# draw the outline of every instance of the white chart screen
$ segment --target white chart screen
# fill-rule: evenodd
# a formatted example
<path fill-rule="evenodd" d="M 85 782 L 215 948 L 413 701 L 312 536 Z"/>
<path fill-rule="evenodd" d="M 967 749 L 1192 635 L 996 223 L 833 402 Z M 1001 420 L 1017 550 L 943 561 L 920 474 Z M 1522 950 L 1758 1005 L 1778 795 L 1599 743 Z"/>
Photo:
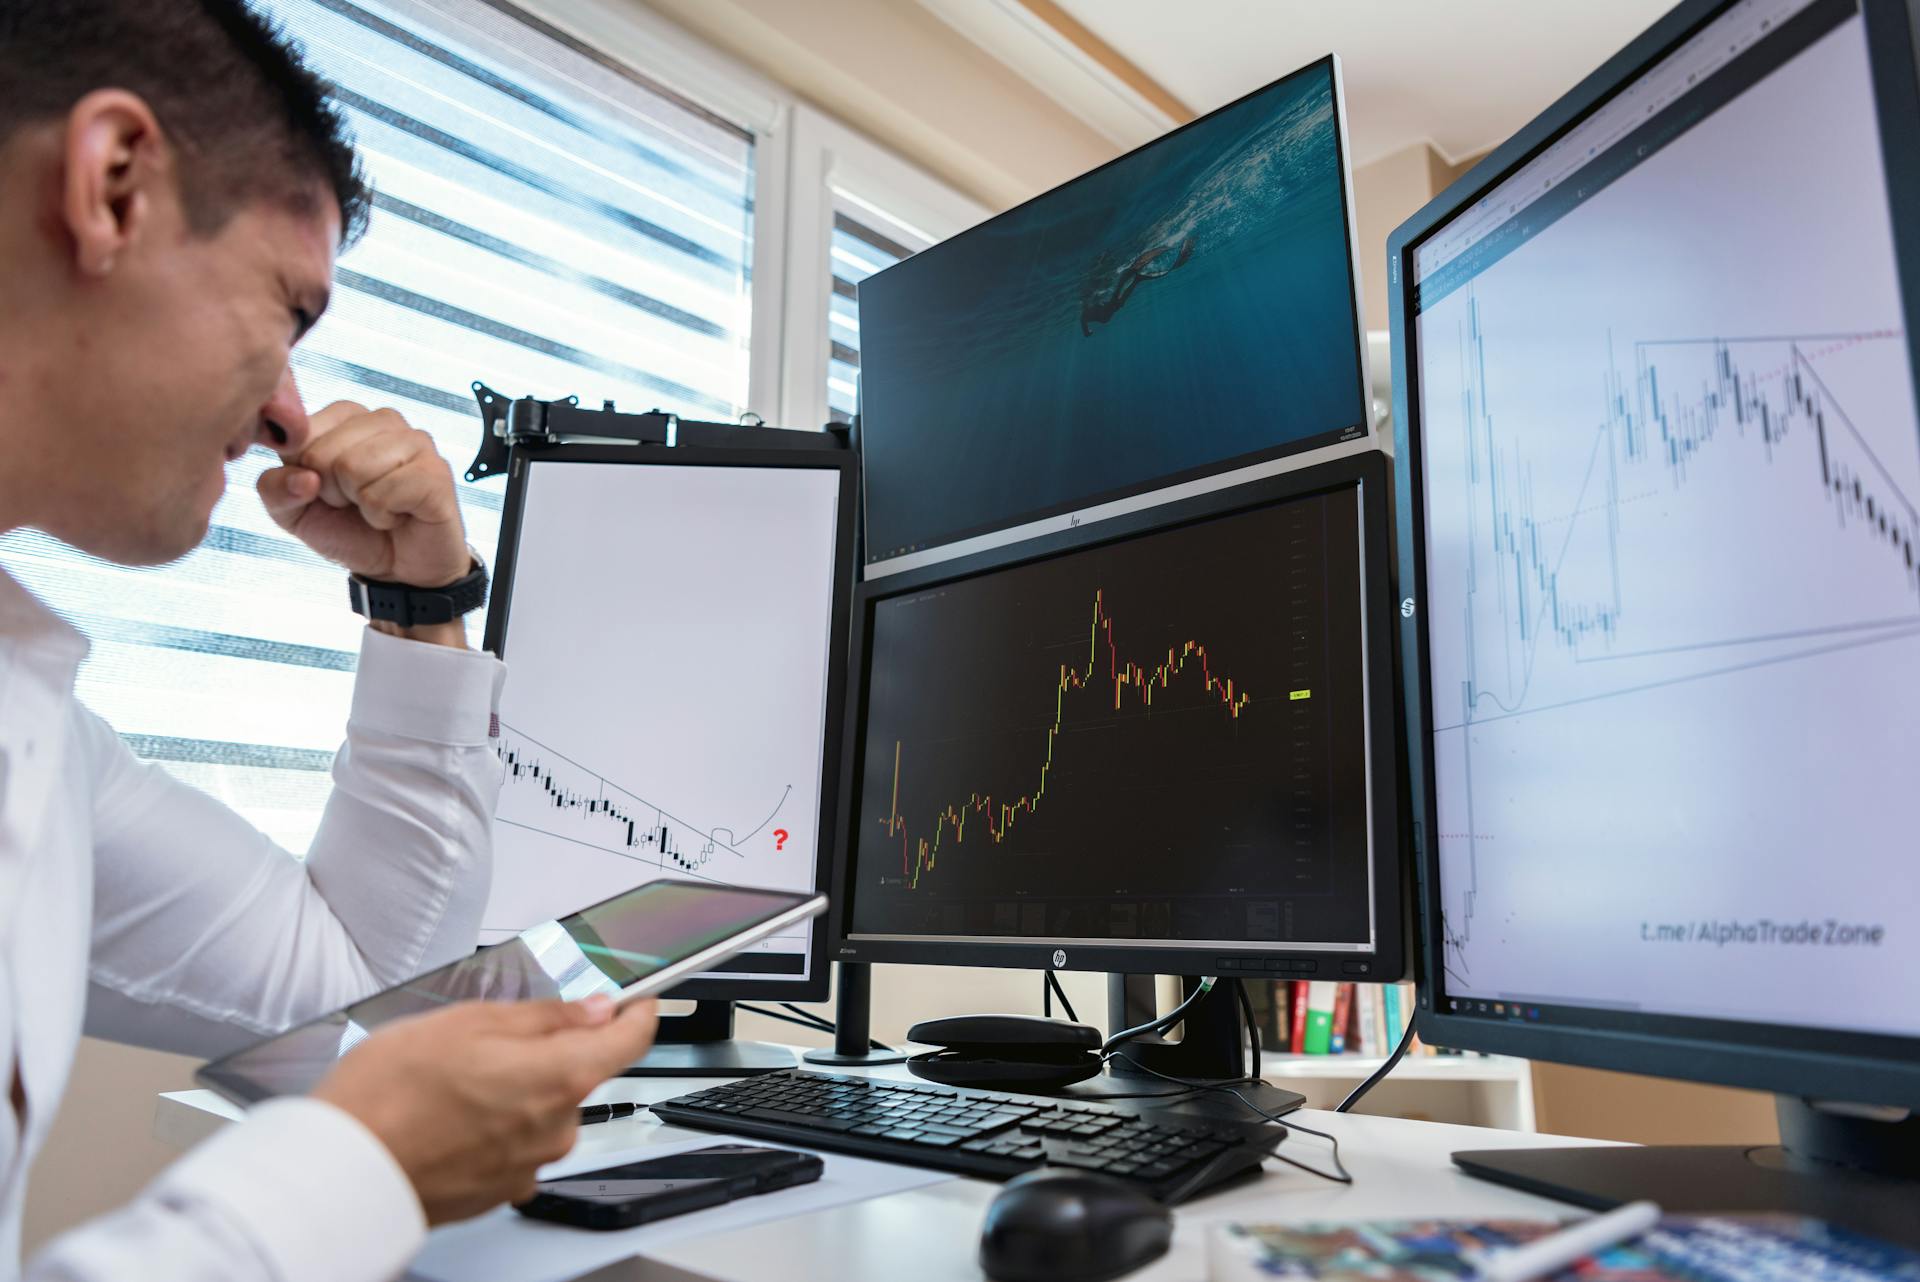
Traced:
<path fill-rule="evenodd" d="M 502 654 L 510 669 L 500 705 L 501 793 L 495 821 L 495 876 L 484 923 L 488 942 L 647 882 L 667 878 L 796 891 L 815 889 L 840 477 L 833 469 L 534 461 L 529 463 Z M 808 926 L 766 941 L 728 964 L 727 979 L 804 980 L 809 976 Z"/>
<path fill-rule="evenodd" d="M 1913 783 L 1920 722 L 1920 436 L 1864 21 L 1846 0 L 1751 0 L 1731 8 L 1415 250 L 1418 409 L 1422 440 L 1429 647 L 1446 993 L 1455 999 L 1548 1003 L 1903 1035 L 1920 1032 L 1920 1007 L 1888 998 L 1920 970 L 1920 788 Z"/>

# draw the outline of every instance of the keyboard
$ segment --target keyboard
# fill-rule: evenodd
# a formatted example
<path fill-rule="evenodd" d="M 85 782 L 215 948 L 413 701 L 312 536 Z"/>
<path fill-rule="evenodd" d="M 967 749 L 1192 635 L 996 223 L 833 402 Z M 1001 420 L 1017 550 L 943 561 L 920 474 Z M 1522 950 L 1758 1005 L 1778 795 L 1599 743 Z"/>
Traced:
<path fill-rule="evenodd" d="M 1030 1097 L 832 1074 L 786 1071 L 736 1080 L 650 1106 L 662 1122 L 1001 1181 L 1043 1167 L 1093 1170 L 1131 1182 L 1162 1203 L 1175 1204 L 1256 1169 L 1288 1132 L 1281 1126 L 1183 1116 L 1152 1108 L 1151 1099 L 1100 1103 Z"/>

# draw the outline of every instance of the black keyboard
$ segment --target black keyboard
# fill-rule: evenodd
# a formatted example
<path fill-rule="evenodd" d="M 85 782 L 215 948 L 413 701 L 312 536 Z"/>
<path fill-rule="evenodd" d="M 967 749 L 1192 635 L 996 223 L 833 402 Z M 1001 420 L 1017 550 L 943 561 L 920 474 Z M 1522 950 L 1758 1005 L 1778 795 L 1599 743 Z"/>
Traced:
<path fill-rule="evenodd" d="M 673 1125 L 782 1142 L 1000 1181 L 1044 1166 L 1093 1170 L 1134 1182 L 1155 1199 L 1172 1205 L 1256 1169 L 1286 1134 L 1284 1127 L 1182 1116 L 1154 1109 L 1150 1100 L 1099 1103 L 1038 1098 L 829 1074 L 781 1072 L 733 1081 L 650 1106 L 656 1117 Z"/>

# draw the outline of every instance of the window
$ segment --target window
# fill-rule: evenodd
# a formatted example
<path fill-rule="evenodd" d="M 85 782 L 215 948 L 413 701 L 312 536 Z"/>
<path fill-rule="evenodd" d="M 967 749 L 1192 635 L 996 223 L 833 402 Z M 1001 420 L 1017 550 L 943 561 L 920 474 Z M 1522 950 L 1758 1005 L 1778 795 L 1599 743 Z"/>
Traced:
<path fill-rule="evenodd" d="M 433 437 L 459 472 L 475 453 L 479 423 L 469 384 L 477 379 L 510 396 L 612 398 L 626 409 L 660 408 L 701 419 L 730 419 L 748 406 L 756 254 L 754 216 L 760 135 L 573 43 L 548 25 L 478 0 L 264 0 L 339 87 L 377 193 L 368 236 L 340 261 L 332 309 L 295 355 L 295 372 L 310 408 L 343 398 L 398 408 Z M 132 571 L 82 556 L 32 531 L 0 538 L 0 557 L 15 576 L 94 640 L 79 680 L 79 695 L 126 736 L 136 752 L 228 802 L 290 851 L 305 851 L 316 828 L 347 709 L 361 625 L 346 609 L 342 573 L 275 528 L 250 490 L 271 457 L 258 450 L 233 468 L 207 544 L 171 567 Z M 471 542 L 489 554 L 497 539 L 502 484 L 460 487 Z"/>
<path fill-rule="evenodd" d="M 857 407 L 857 378 L 859 362 L 858 286 L 866 277 L 909 256 L 914 250 L 843 213 L 835 212 L 830 245 L 832 272 L 828 317 L 830 351 L 827 376 L 829 415 L 833 422 L 851 423 Z"/>

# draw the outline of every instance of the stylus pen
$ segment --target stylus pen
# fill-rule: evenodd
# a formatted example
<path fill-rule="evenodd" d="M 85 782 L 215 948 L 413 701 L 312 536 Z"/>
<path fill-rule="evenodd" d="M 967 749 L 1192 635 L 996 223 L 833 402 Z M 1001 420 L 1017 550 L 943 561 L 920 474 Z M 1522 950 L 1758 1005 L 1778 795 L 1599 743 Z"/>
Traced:
<path fill-rule="evenodd" d="M 637 1105 L 631 1103 L 613 1103 L 581 1106 L 579 1110 L 579 1124 L 586 1125 L 631 1116 L 635 1113 Z"/>
<path fill-rule="evenodd" d="M 1531 1282 L 1566 1268 L 1588 1256 L 1641 1235 L 1656 1224 L 1662 1214 L 1659 1206 L 1649 1201 L 1637 1201 L 1574 1224 L 1549 1236 L 1489 1256 L 1480 1266 L 1477 1277 L 1482 1282 Z"/>

